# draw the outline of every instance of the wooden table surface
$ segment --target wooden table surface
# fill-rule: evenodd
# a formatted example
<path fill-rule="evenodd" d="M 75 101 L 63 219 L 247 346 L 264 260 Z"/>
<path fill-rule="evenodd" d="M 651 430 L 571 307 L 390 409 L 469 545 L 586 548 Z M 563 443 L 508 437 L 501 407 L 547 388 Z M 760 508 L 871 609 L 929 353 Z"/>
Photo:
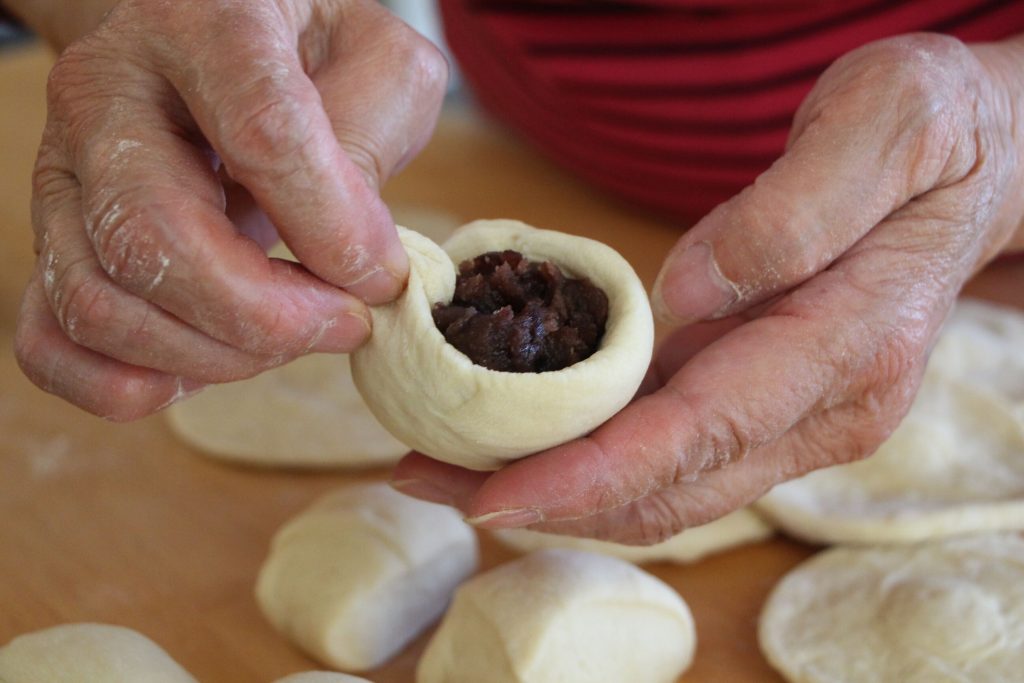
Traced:
<path fill-rule="evenodd" d="M 386 471 L 332 474 L 251 470 L 210 461 L 175 440 L 159 415 L 126 425 L 107 424 L 39 391 L 19 373 L 10 351 L 18 300 L 32 263 L 28 209 L 31 165 L 44 119 L 44 82 L 51 58 L 37 46 L 0 52 L 0 238 L 6 254 L 0 280 L 0 644 L 21 633 L 66 622 L 95 621 L 128 625 L 152 638 L 204 683 L 260 683 L 316 666 L 275 633 L 259 614 L 252 596 L 254 578 L 275 530 L 316 496 L 346 481 L 386 477 Z M 608 200 L 564 174 L 513 137 L 461 106 L 448 109 L 428 150 L 386 189 L 389 202 L 405 211 L 445 212 L 460 221 L 488 217 L 514 217 L 539 226 L 590 235 L 617 247 L 649 284 L 679 228 Z M 678 589 L 694 610 L 699 641 L 695 664 L 681 680 L 691 683 L 780 681 L 760 656 L 755 639 L 756 620 L 762 602 L 776 580 L 815 550 L 780 537 L 683 567 L 652 565 L 648 569 Z M 978 293 L 1024 306 L 1023 264 L 993 269 L 971 286 Z M 379 683 L 409 683 L 428 633 L 390 664 L 367 675 Z M 512 554 L 483 539 L 484 567 L 506 561 Z"/>

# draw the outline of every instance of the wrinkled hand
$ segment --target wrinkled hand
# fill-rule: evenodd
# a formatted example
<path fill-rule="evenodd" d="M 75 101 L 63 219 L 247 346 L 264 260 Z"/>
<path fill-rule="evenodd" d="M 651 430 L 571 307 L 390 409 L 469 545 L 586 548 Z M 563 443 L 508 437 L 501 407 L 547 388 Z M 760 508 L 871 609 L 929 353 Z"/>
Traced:
<path fill-rule="evenodd" d="M 308 352 L 349 352 L 369 335 L 368 305 L 392 300 L 403 288 L 409 265 L 378 187 L 426 143 L 440 109 L 448 65 L 432 45 L 371 0 L 179 0 L 123 0 L 99 28 L 64 51 L 51 74 L 48 91 L 49 115 L 34 175 L 33 212 L 37 266 L 25 296 L 16 338 L 16 354 L 25 373 L 39 386 L 99 415 L 128 420 L 154 411 L 204 384 L 242 379 Z M 264 250 L 279 234 L 305 267 L 266 258 Z"/>
<path fill-rule="evenodd" d="M 634 543 L 652 543 L 753 501 L 774 484 L 817 468 L 858 459 L 874 451 L 908 411 L 935 336 L 965 280 L 1013 238 L 1024 211 L 1021 121 L 1021 59 L 1011 59 L 1002 45 L 969 49 L 951 37 L 913 35 L 872 44 L 843 57 L 825 73 L 796 116 L 786 154 L 746 190 L 705 217 L 670 252 L 652 296 L 661 316 L 679 323 L 713 320 L 677 329 L 657 354 L 640 398 L 588 436 L 511 464 L 495 474 L 471 472 L 412 454 L 394 474 L 397 487 L 413 495 L 459 506 L 479 527 L 525 527 Z"/>

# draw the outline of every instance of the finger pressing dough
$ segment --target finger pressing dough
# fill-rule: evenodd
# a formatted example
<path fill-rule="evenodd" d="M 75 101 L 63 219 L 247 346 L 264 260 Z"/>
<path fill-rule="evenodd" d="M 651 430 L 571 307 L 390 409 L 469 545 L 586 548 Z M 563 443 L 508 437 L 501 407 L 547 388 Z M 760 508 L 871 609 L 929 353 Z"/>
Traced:
<path fill-rule="evenodd" d="M 629 563 L 603 555 L 560 549 L 537 552 L 479 575 L 460 587 L 447 614 L 428 646 L 417 668 L 417 683 L 605 683 L 641 682 L 648 683 L 671 683 L 690 665 L 695 649 L 695 629 L 690 611 L 680 596 L 667 585 Z"/>
<path fill-rule="evenodd" d="M 971 385 L 1011 404 L 1017 416 L 1024 419 L 1024 311 L 975 299 L 963 299 L 958 302 L 944 328 L 929 360 L 929 372 L 946 376 Z"/>
<path fill-rule="evenodd" d="M 863 461 L 816 471 L 801 478 L 777 486 L 757 502 L 755 508 L 787 532 L 810 541 L 829 543 L 887 543 L 908 542 L 970 532 L 1024 529 L 1024 427 L 1001 402 L 972 387 L 933 375 L 927 377 L 906 419 L 874 455 Z"/>
<path fill-rule="evenodd" d="M 157 683 L 196 683 L 196 679 L 170 658 L 166 652 L 148 638 L 128 628 L 103 624 L 78 623 L 62 625 L 17 637 L 0 650 L 0 680 L 4 683 Z"/>
<path fill-rule="evenodd" d="M 261 610 L 276 629 L 317 660 L 339 669 L 359 671 L 376 667 L 395 654 L 442 613 L 457 585 L 477 568 L 477 546 L 475 533 L 452 508 L 411 499 L 382 484 L 348 486 L 323 497 L 280 530 L 273 540 L 270 554 L 260 572 L 255 593 Z"/>
<path fill-rule="evenodd" d="M 903 547 L 838 548 L 819 554 L 792 571 L 773 590 L 762 613 L 759 626 L 760 646 L 770 663 L 793 683 L 961 683 L 1003 683 L 1022 680 L 1024 669 L 1024 540 L 1015 535 L 987 535 L 950 539 Z"/>
<path fill-rule="evenodd" d="M 276 683 L 372 683 L 366 679 L 345 674 L 330 672 L 305 672 L 291 675 L 273 682 Z"/>
<path fill-rule="evenodd" d="M 758 514 L 746 509 L 740 509 L 710 523 L 689 529 L 663 542 L 648 546 L 635 546 L 520 529 L 495 530 L 490 532 L 506 545 L 518 551 L 525 552 L 549 548 L 566 548 L 609 555 L 634 563 L 663 562 L 678 563 L 690 563 L 712 554 L 766 538 L 772 534 L 772 529 Z"/>
<path fill-rule="evenodd" d="M 406 292 L 395 302 L 372 309 L 374 331 L 369 342 L 352 354 L 355 383 L 380 422 L 408 446 L 439 460 L 478 470 L 494 470 L 507 461 L 563 443 L 591 431 L 629 402 L 647 370 L 653 347 L 653 322 L 645 290 L 629 264 L 611 248 L 592 240 L 529 227 L 514 220 L 475 221 L 460 229 L 441 248 L 424 237 L 401 228 L 400 234 L 410 259 L 410 276 Z M 458 263 L 487 252 L 506 249 L 518 251 L 532 261 L 550 260 L 571 278 L 587 278 L 608 296 L 609 312 L 605 333 L 597 351 L 587 359 L 557 371 L 536 373 L 498 372 L 478 365 L 446 342 L 430 314 L 434 303 L 452 301 Z"/>

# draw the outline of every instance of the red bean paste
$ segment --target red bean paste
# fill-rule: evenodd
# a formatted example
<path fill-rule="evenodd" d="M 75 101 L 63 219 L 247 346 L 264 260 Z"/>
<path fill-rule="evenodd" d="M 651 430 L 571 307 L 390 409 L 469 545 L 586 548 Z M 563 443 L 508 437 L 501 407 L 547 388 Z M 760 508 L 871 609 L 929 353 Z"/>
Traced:
<path fill-rule="evenodd" d="M 598 349 L 605 330 L 608 313 L 608 300 L 604 292 L 586 279 L 567 278 L 551 261 L 531 262 L 517 251 L 487 252 L 461 263 L 452 303 L 435 303 L 432 313 L 435 323 L 447 341 L 477 364 L 493 370 L 512 372 L 543 372 L 559 370 L 586 359 Z"/>

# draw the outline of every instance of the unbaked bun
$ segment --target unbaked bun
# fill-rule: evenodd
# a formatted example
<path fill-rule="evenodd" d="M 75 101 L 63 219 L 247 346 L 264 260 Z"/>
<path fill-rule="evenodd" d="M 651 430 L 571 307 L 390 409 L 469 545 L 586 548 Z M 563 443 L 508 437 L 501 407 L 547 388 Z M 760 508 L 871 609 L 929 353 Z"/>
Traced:
<path fill-rule="evenodd" d="M 357 386 L 378 420 L 403 443 L 433 458 L 476 470 L 495 470 L 504 463 L 585 435 L 629 403 L 648 368 L 653 348 L 653 321 L 646 292 L 631 266 L 613 249 L 593 240 L 552 231 L 540 230 L 512 220 L 485 220 L 464 225 L 441 247 L 415 232 L 398 228 L 411 262 L 408 288 L 394 303 L 374 308 L 372 339 L 352 355 L 352 372 Z M 447 342 L 432 318 L 433 304 L 452 301 L 458 264 L 488 251 L 516 250 L 532 261 L 551 261 L 569 277 L 586 278 L 605 292 L 610 306 L 606 329 L 598 350 L 588 358 L 561 370 L 537 373 L 499 372 L 477 365 Z"/>

